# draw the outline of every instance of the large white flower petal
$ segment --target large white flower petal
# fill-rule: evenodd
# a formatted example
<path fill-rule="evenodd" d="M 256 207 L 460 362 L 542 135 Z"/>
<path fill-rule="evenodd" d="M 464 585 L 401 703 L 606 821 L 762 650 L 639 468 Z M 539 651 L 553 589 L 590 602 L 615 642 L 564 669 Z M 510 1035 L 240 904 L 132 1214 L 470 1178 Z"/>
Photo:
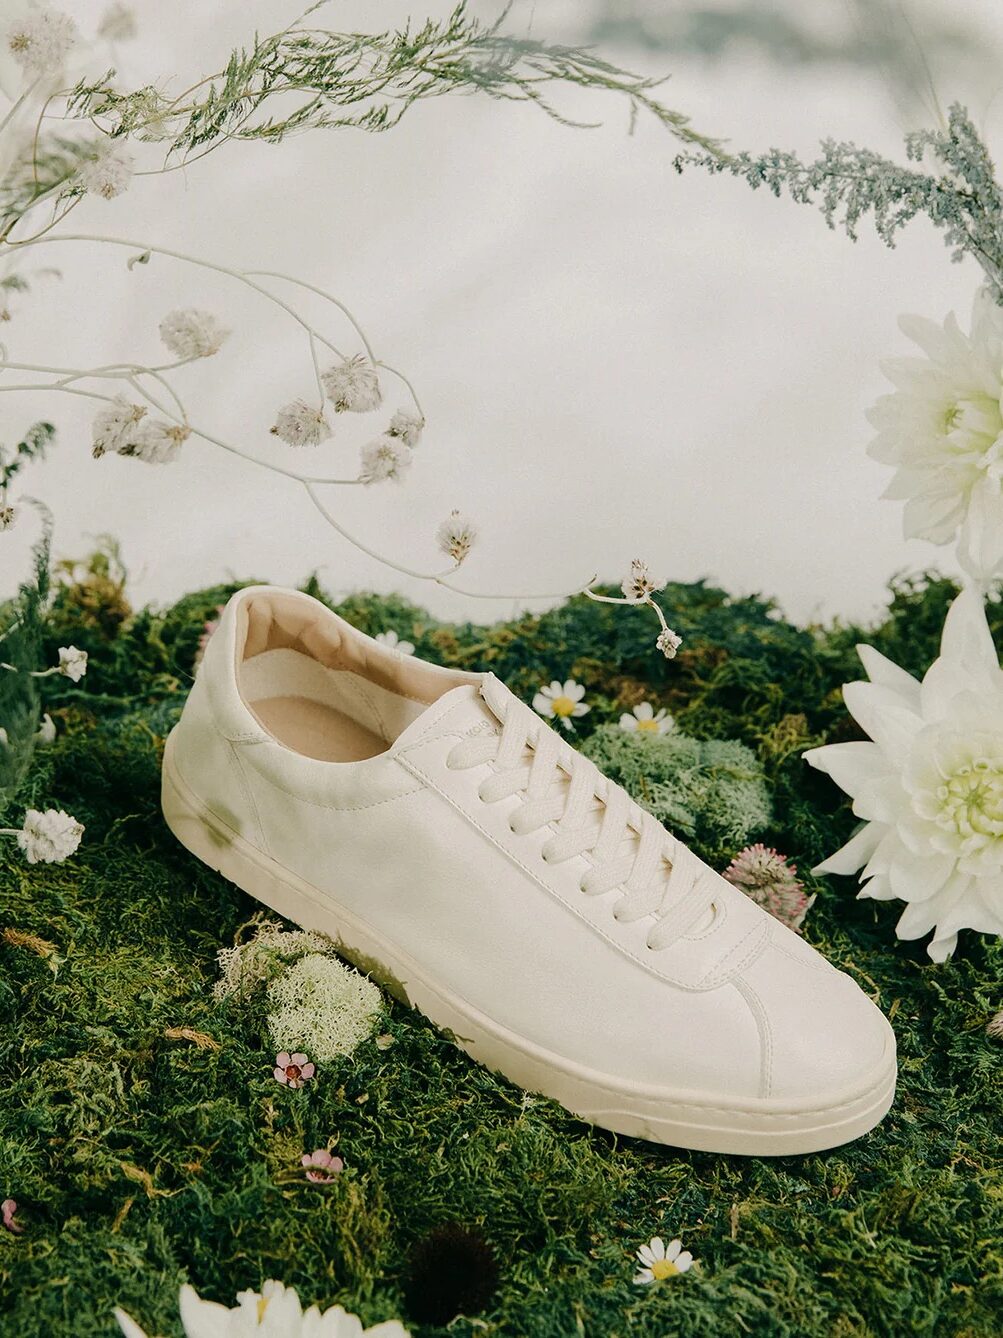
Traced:
<path fill-rule="evenodd" d="M 942 889 L 954 871 L 956 862 L 952 857 L 945 855 L 914 854 L 901 844 L 889 868 L 889 884 L 896 898 L 909 902 L 927 901 Z"/>
<path fill-rule="evenodd" d="M 856 650 L 869 679 L 874 684 L 888 688 L 902 697 L 909 708 L 918 711 L 920 704 L 920 683 L 914 676 L 893 662 L 872 646 L 865 644 L 857 644 Z"/>
<path fill-rule="evenodd" d="M 998 481 L 986 474 L 971 488 L 966 516 L 962 524 L 959 537 L 958 557 L 963 569 L 977 580 L 989 579 L 998 574 L 1003 563 L 1003 492 Z"/>
<path fill-rule="evenodd" d="M 895 765 L 900 765 L 908 755 L 914 737 L 922 726 L 922 719 L 918 712 L 904 705 L 897 692 L 880 685 L 862 681 L 845 684 L 843 690 L 844 701 L 850 713 L 867 734 Z"/>
<path fill-rule="evenodd" d="M 977 591 L 967 587 L 956 598 L 948 611 L 941 639 L 941 656 L 961 663 L 979 681 L 994 685 L 1003 684 L 998 655 L 988 624 L 983 599 Z"/>
<path fill-rule="evenodd" d="M 806 751 L 804 755 L 809 764 L 825 772 L 848 794 L 854 797 L 865 784 L 884 777 L 891 773 L 891 764 L 875 743 L 863 741 L 828 745 Z"/>
<path fill-rule="evenodd" d="M 857 817 L 866 820 L 889 824 L 895 823 L 906 799 L 900 776 L 894 772 L 860 784 L 853 799 L 852 810 Z"/>
<path fill-rule="evenodd" d="M 812 872 L 817 875 L 830 873 L 849 875 L 866 865 L 881 840 L 886 829 L 880 823 L 867 823 L 858 830 L 846 844 L 825 860 L 813 868 Z"/>
<path fill-rule="evenodd" d="M 182 1325 L 187 1338 L 224 1338 L 230 1331 L 230 1309 L 223 1305 L 200 1298 L 192 1286 L 186 1284 L 181 1287 L 179 1300 Z"/>

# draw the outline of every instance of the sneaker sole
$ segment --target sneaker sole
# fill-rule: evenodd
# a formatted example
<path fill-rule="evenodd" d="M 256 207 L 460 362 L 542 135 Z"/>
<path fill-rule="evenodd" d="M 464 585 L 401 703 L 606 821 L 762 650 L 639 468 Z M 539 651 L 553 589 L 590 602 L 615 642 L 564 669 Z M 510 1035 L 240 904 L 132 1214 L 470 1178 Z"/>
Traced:
<path fill-rule="evenodd" d="M 169 829 L 194 856 L 280 916 L 331 937 L 343 957 L 446 1032 L 467 1055 L 528 1091 L 551 1098 L 578 1118 L 613 1132 L 680 1148 L 738 1155 L 785 1156 L 821 1151 L 852 1141 L 877 1125 L 890 1108 L 895 1093 L 896 1061 L 893 1044 L 867 1082 L 821 1108 L 810 1101 L 785 1105 L 753 1099 L 727 1104 L 694 1094 L 649 1087 L 593 1071 L 535 1045 L 502 1026 L 463 999 L 428 978 L 416 962 L 349 911 L 250 844 L 207 808 L 176 771 L 172 736 L 167 739 L 162 774 L 162 809 Z"/>

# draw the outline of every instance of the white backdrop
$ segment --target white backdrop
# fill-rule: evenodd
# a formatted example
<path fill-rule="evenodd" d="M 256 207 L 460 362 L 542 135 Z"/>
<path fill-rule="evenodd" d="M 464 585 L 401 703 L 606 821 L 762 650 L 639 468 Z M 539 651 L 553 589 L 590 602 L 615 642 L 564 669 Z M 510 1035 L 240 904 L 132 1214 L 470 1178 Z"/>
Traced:
<path fill-rule="evenodd" d="M 870 616 L 894 570 L 950 561 L 943 552 L 901 540 L 899 504 L 878 501 L 887 472 L 866 458 L 865 406 L 884 389 L 878 358 L 906 350 L 895 324 L 899 311 L 965 312 L 979 275 L 971 265 L 951 266 L 939 235 L 919 221 L 890 253 L 866 229 L 856 246 L 827 230 L 818 214 L 725 179 L 672 171 L 676 142 L 647 121 L 629 138 L 625 105 L 562 93 L 562 108 L 606 123 L 593 131 L 565 129 L 529 107 L 459 97 L 419 106 L 389 135 L 321 131 L 274 148 L 251 144 L 224 148 L 185 172 L 141 178 L 116 202 L 87 201 L 73 214 L 73 226 L 175 247 L 239 266 L 286 270 L 335 291 L 355 311 L 380 354 L 414 380 L 430 420 L 415 468 L 403 487 L 349 488 L 331 500 L 349 527 L 406 563 L 436 565 L 431 533 L 453 505 L 479 520 L 483 537 L 464 578 L 484 590 L 555 590 L 599 573 L 617 580 L 635 554 L 676 580 L 707 576 L 733 590 L 774 593 L 789 616 Z M 190 440 L 179 463 L 159 469 L 116 458 L 90 459 L 87 409 L 67 402 L 2 400 L 0 430 L 7 437 L 43 411 L 60 427 L 59 449 L 25 483 L 56 510 L 58 553 L 80 555 L 101 531 L 120 538 L 136 600 L 167 600 L 230 574 L 295 583 L 317 567 L 332 590 L 397 588 L 441 614 L 493 619 L 512 607 L 451 596 L 390 574 L 329 532 L 299 489 Z M 59 245 L 43 256 L 64 270 L 62 282 L 44 285 L 4 332 L 13 356 L 29 361 L 111 362 L 141 349 L 157 359 L 156 321 L 173 304 L 213 306 L 237 331 L 221 355 L 184 375 L 196 416 L 252 450 L 301 465 L 304 459 L 267 434 L 276 405 L 313 384 L 303 340 L 230 288 L 165 262 L 126 273 L 121 256 Z M 717 65 L 619 47 L 608 54 L 632 67 L 674 74 L 663 95 L 704 130 L 756 149 L 775 144 L 807 151 L 825 134 L 898 153 L 904 124 L 880 77 L 850 68 L 788 68 L 748 51 Z M 298 9 L 287 3 L 137 3 L 143 35 L 121 51 L 130 81 L 176 75 L 178 88 L 215 66 L 255 28 L 270 31 Z M 444 14 L 449 3 L 358 3 L 330 5 L 330 26 L 383 27 L 408 13 Z M 509 26 L 580 38 L 581 6 L 517 4 Z M 1003 133 L 989 86 L 961 87 L 929 54 L 943 105 L 958 95 Z M 333 472 L 354 472 L 358 436 L 346 431 L 310 458 Z M 4 539 L 0 584 L 12 586 L 29 534 L 27 525 Z M 992 26 L 992 4 L 944 2 L 932 8 Z M 101 3 L 74 5 L 82 26 L 94 25 Z"/>

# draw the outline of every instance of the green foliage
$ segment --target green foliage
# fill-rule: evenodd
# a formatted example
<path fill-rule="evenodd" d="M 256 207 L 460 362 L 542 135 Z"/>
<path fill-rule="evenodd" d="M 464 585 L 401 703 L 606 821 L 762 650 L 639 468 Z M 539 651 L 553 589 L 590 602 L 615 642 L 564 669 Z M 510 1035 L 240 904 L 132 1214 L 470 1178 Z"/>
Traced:
<path fill-rule="evenodd" d="M 44 459 L 46 448 L 51 445 L 55 437 L 55 426 L 45 421 L 38 421 L 29 427 L 21 440 L 12 448 L 6 448 L 0 444 L 0 493 L 25 466 L 32 461 Z"/>
<path fill-rule="evenodd" d="M 585 743 L 582 751 L 654 816 L 687 840 L 699 839 L 704 846 L 736 849 L 767 828 L 771 817 L 770 800 L 760 763 L 748 747 L 733 740 L 695 740 L 676 730 L 663 735 L 630 733 L 611 723 L 600 727 Z"/>
<path fill-rule="evenodd" d="M 487 1313 L 453 1321 L 451 1338 L 657 1338 L 749 1334 L 768 1338 L 997 1338 L 1003 1302 L 1003 1048 L 985 1034 L 985 1021 L 1002 1006 L 1003 944 L 970 934 L 951 963 L 930 965 L 920 946 L 894 940 L 895 905 L 856 901 L 846 880 L 806 881 L 819 893 L 805 935 L 858 980 L 894 1020 L 902 1059 L 899 1099 L 875 1134 L 827 1154 L 767 1161 L 681 1152 L 599 1133 L 471 1063 L 419 1016 L 387 1000 L 388 1049 L 365 1039 L 351 1057 L 330 1061 L 299 1092 L 280 1087 L 270 1075 L 274 1054 L 257 1002 L 214 996 L 218 949 L 246 936 L 254 903 L 182 850 L 164 828 L 158 810 L 160 749 L 182 703 L 203 624 L 232 587 L 196 592 L 169 609 L 122 613 L 115 568 L 107 558 L 64 572 L 56 596 L 60 635 L 94 648 L 90 673 L 76 689 L 60 678 L 41 681 L 61 734 L 23 789 L 39 803 L 58 801 L 88 825 L 79 853 L 63 866 L 27 867 L 9 841 L 0 850 L 0 1196 L 18 1199 L 25 1235 L 0 1232 L 0 1330 L 32 1338 L 110 1338 L 112 1305 L 123 1304 L 151 1334 L 180 1338 L 175 1291 L 185 1279 L 216 1301 L 275 1276 L 298 1288 L 305 1301 L 345 1304 L 370 1322 L 405 1313 L 409 1255 L 433 1228 L 456 1222 L 482 1231 L 500 1264 L 500 1287 Z M 687 641 L 670 665 L 654 652 L 648 615 L 577 600 L 545 614 L 489 626 L 443 624 L 398 597 L 354 596 L 340 610 L 370 632 L 391 626 L 438 661 L 497 671 L 527 699 L 540 683 L 572 673 L 587 684 L 592 709 L 577 740 L 593 749 L 621 711 L 644 699 L 669 707 L 693 739 L 740 739 L 755 755 L 772 795 L 774 816 L 764 837 L 806 868 L 842 841 L 854 822 L 842 795 L 798 756 L 807 743 L 850 736 L 838 686 L 859 673 L 853 644 L 864 637 L 920 671 L 931 660 L 951 585 L 936 579 L 898 582 L 888 617 L 876 629 L 797 630 L 759 599 L 734 600 L 708 585 L 670 587 L 667 607 Z M 632 1286 L 632 1252 L 653 1234 L 680 1235 L 700 1263 L 686 1277 L 650 1290 Z M 306 1184 L 298 1159 L 330 1145 L 346 1167 L 329 1187 Z M 55 944 L 55 959 L 3 933 L 12 928 Z M 695 848 L 718 863 L 730 854 L 698 831 Z M 419 1338 L 444 1338 L 446 1329 L 413 1325 Z M 1003 607 L 990 606 L 994 631 L 1003 632 Z M 101 615 L 99 585 L 113 606 Z"/>
<path fill-rule="evenodd" d="M 679 172 L 687 165 L 698 165 L 715 174 L 724 172 L 745 180 L 754 190 L 764 186 L 779 197 L 785 190 L 794 202 L 819 206 L 830 229 L 841 225 L 854 241 L 860 220 L 871 215 L 878 235 L 890 247 L 903 227 L 922 214 L 941 230 L 956 262 L 968 254 L 978 260 L 998 300 L 1003 302 L 1003 199 L 991 157 L 965 107 L 953 104 L 943 129 L 912 132 L 905 139 L 907 161 L 921 166 L 904 166 L 874 151 L 831 140 L 823 141 L 819 158 L 807 163 L 793 153 L 772 149 L 763 155 L 710 153 L 681 155 L 674 161 Z M 922 165 L 932 160 L 932 169 Z"/>

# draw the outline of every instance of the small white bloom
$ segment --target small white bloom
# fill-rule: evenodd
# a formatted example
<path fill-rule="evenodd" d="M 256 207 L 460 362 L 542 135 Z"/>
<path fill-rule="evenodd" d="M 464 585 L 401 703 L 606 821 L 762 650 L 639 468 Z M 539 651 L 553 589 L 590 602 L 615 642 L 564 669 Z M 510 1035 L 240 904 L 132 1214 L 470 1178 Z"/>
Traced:
<path fill-rule="evenodd" d="M 4 727 L 0 727 L 0 746 L 9 746 L 9 736 L 7 731 Z"/>
<path fill-rule="evenodd" d="M 632 603 L 638 603 L 646 601 L 651 594 L 663 587 L 665 581 L 659 582 L 652 577 L 647 563 L 640 559 L 634 559 L 627 577 L 623 581 L 621 587 L 624 597 Z"/>
<path fill-rule="evenodd" d="M 473 522 L 464 516 L 457 510 L 453 510 L 450 515 L 436 530 L 436 541 L 440 549 L 458 564 L 465 560 L 477 538 L 477 529 Z"/>
<path fill-rule="evenodd" d="M 147 413 L 146 408 L 128 401 L 119 395 L 113 403 L 100 410 L 95 417 L 92 427 L 93 454 L 96 459 L 108 452 L 119 452 L 131 442 L 135 435 L 137 426 Z"/>
<path fill-rule="evenodd" d="M 151 464 L 162 464 L 171 462 L 177 455 L 181 446 L 191 433 L 187 426 L 150 419 L 146 419 L 138 425 L 126 443 L 119 447 L 119 454 L 137 458 Z"/>
<path fill-rule="evenodd" d="M 74 682 L 78 682 L 86 675 L 88 658 L 87 652 L 71 646 L 58 648 L 59 662 L 59 673 L 67 677 Z"/>
<path fill-rule="evenodd" d="M 412 463 L 412 452 L 403 442 L 385 434 L 363 447 L 361 453 L 361 467 L 359 476 L 362 482 L 369 484 L 389 479 L 399 480 Z"/>
<path fill-rule="evenodd" d="M 557 721 L 568 731 L 573 729 L 573 718 L 578 718 L 586 714 L 592 708 L 582 700 L 585 694 L 585 687 L 573 680 L 568 680 L 563 683 L 555 679 L 549 686 L 542 687 L 534 696 L 533 707 L 539 714 Z"/>
<path fill-rule="evenodd" d="M 77 42 L 79 34 L 74 20 L 63 12 L 44 8 L 28 10 L 7 27 L 5 37 L 6 46 L 14 59 L 32 78 L 58 71 Z"/>
<path fill-rule="evenodd" d="M 36 739 L 39 744 L 46 745 L 50 745 L 55 741 L 57 733 L 55 724 L 50 715 L 45 713 L 36 734 Z"/>
<path fill-rule="evenodd" d="M 655 1237 L 647 1245 L 641 1246 L 636 1253 L 636 1257 L 642 1266 L 633 1279 L 636 1285 L 647 1285 L 688 1272 L 694 1261 L 692 1254 L 682 1249 L 682 1242 L 678 1239 L 673 1239 L 667 1247 L 661 1238 Z"/>
<path fill-rule="evenodd" d="M 73 854 L 79 846 L 84 829 L 83 824 L 62 810 L 51 809 L 41 812 L 30 808 L 26 813 L 22 829 L 17 835 L 17 842 L 29 863 L 60 863 Z"/>
<path fill-rule="evenodd" d="M 8 530 L 14 525 L 17 515 L 15 508 L 11 505 L 3 504 L 0 507 L 0 532 Z"/>
<path fill-rule="evenodd" d="M 413 655 L 415 651 L 415 644 L 408 640 L 401 639 L 396 631 L 392 629 L 380 632 L 375 635 L 374 640 L 390 649 L 395 650 L 404 655 Z"/>
<path fill-rule="evenodd" d="M 365 1329 L 358 1317 L 336 1305 L 322 1312 L 314 1305 L 304 1312 L 295 1290 L 273 1280 L 264 1282 L 260 1293 L 247 1290 L 237 1294 L 238 1305 L 233 1308 L 201 1299 L 189 1284 L 180 1288 L 180 1319 L 186 1338 L 250 1338 L 254 1334 L 264 1338 L 409 1338 L 409 1333 L 398 1320 L 386 1321 Z M 125 1338 L 147 1338 L 142 1329 L 119 1307 L 113 1312 Z"/>
<path fill-rule="evenodd" d="M 391 436 L 399 438 L 409 447 L 414 448 L 418 443 L 425 425 L 425 419 L 416 411 L 402 408 L 397 410 L 392 417 L 388 431 Z"/>
<path fill-rule="evenodd" d="M 135 14 L 129 6 L 116 0 L 105 11 L 97 30 L 98 36 L 106 41 L 113 42 L 130 40 L 136 36 L 138 29 Z"/>
<path fill-rule="evenodd" d="M 300 398 L 287 404 L 278 411 L 275 423 L 269 431 L 291 446 L 314 446 L 331 437 L 332 431 L 322 409 L 317 409 Z"/>
<path fill-rule="evenodd" d="M 126 191 L 131 183 L 135 162 L 131 154 L 116 143 L 102 150 L 95 158 L 81 164 L 77 174 L 80 182 L 86 192 L 110 200 Z"/>
<path fill-rule="evenodd" d="M 934 931 L 926 950 L 933 961 L 944 961 L 954 952 L 961 929 L 1000 935 L 1003 929 L 1003 676 L 980 596 L 970 588 L 956 598 L 946 617 L 939 655 L 920 682 L 866 644 L 857 648 L 869 680 L 847 684 L 842 691 L 848 710 L 873 741 L 834 744 L 807 751 L 805 758 L 853 797 L 853 811 L 864 823 L 849 842 L 813 871 L 848 875 L 862 868 L 860 896 L 908 903 L 895 929 L 900 939 L 914 940 Z"/>
<path fill-rule="evenodd" d="M 667 660 L 675 657 L 678 650 L 682 643 L 682 638 L 671 629 L 665 628 L 656 639 L 656 648 L 662 652 Z"/>
<path fill-rule="evenodd" d="M 652 704 L 648 702 L 643 702 L 634 706 L 631 713 L 622 714 L 619 721 L 620 728 L 629 732 L 649 732 L 657 734 L 667 733 L 675 727 L 675 720 L 663 707 L 656 713 Z"/>
<path fill-rule="evenodd" d="M 219 351 L 230 332 L 212 312 L 194 308 L 171 310 L 159 324 L 160 337 L 170 352 L 180 359 L 189 360 L 211 356 Z"/>
<path fill-rule="evenodd" d="M 322 374 L 321 380 L 327 395 L 337 412 L 366 412 L 376 409 L 382 403 L 382 394 L 377 371 L 364 355 L 359 355 L 334 365 Z"/>

